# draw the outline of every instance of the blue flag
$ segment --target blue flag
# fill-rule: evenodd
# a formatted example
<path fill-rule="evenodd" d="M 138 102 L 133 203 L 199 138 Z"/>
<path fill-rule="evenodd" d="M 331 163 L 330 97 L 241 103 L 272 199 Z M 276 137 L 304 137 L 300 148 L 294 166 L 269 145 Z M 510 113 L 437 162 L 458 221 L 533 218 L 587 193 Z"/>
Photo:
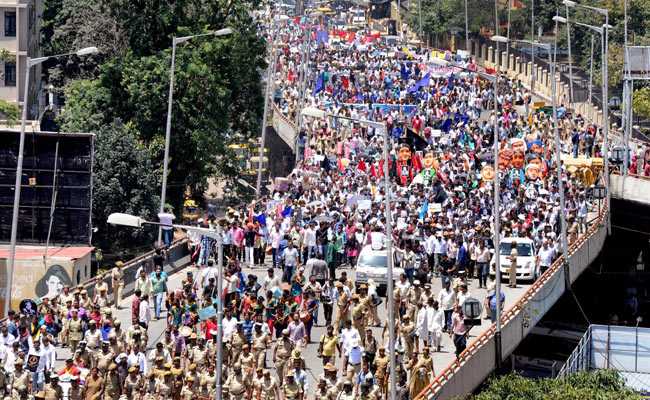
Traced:
<path fill-rule="evenodd" d="M 319 30 L 321 31 L 317 31 L 317 43 L 319 44 L 324 43 L 328 43 L 329 38 L 327 30 Z"/>
<path fill-rule="evenodd" d="M 290 206 L 285 206 L 285 207 L 281 214 L 284 218 L 289 217 L 292 215 L 292 207 Z"/>
<path fill-rule="evenodd" d="M 312 95 L 315 95 L 322 91 L 324 88 L 324 74 L 322 73 L 318 76 L 314 90 Z"/>
<path fill-rule="evenodd" d="M 419 80 L 416 84 L 408 89 L 408 93 L 413 93 L 419 91 L 420 88 L 427 86 L 429 86 L 430 82 L 430 75 L 428 72 L 423 78 Z"/>
<path fill-rule="evenodd" d="M 428 205 L 429 207 L 428 199 L 425 199 L 424 203 L 422 205 L 421 209 L 419 213 L 419 218 L 420 220 L 424 220 L 424 218 L 426 215 L 428 211 Z"/>
<path fill-rule="evenodd" d="M 405 81 L 408 80 L 410 74 L 405 65 L 402 62 L 400 71 L 401 77 L 401 79 Z"/>

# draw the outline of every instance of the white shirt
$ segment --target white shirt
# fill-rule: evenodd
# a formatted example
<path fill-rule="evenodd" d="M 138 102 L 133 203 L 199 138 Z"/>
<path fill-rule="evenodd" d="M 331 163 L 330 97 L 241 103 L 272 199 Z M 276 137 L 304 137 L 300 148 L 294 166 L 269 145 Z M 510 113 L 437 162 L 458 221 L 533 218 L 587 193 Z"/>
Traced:
<path fill-rule="evenodd" d="M 540 260 L 540 265 L 543 266 L 547 267 L 551 266 L 552 263 L 555 256 L 555 251 L 552 247 L 548 247 L 545 250 L 543 246 L 542 248 L 540 248 L 538 252 L 538 256 Z"/>
<path fill-rule="evenodd" d="M 266 292 L 274 288 L 275 287 L 279 287 L 281 283 L 280 277 L 274 275 L 272 278 L 267 275 L 264 279 L 262 285 L 261 289 L 263 290 L 263 295 L 266 295 Z"/>
<path fill-rule="evenodd" d="M 41 345 L 41 350 L 46 361 L 46 362 L 45 366 L 46 370 L 52 370 L 55 368 L 56 354 L 56 350 L 55 346 L 50 343 L 46 346 Z"/>
<path fill-rule="evenodd" d="M 304 245 L 309 247 L 312 246 L 316 246 L 316 235 L 315 231 L 310 228 L 308 228 L 304 230 Z"/>
<path fill-rule="evenodd" d="M 427 312 L 428 332 L 436 332 L 441 331 L 444 326 L 445 326 L 444 313 L 440 308 L 436 310 L 432 307 L 427 307 Z"/>
<path fill-rule="evenodd" d="M 143 300 L 140 302 L 139 309 L 139 322 L 140 322 L 148 324 L 151 319 L 151 311 L 147 300 Z"/>
<path fill-rule="evenodd" d="M 6 336 L 0 334 L 0 343 L 6 346 L 7 347 L 9 347 L 14 343 L 16 339 L 11 333 L 7 332 Z"/>
<path fill-rule="evenodd" d="M 208 286 L 210 278 L 214 278 L 216 283 L 217 274 L 218 272 L 216 267 L 212 266 L 213 267 L 207 267 L 203 269 L 202 274 L 202 286 L 204 287 Z"/>
<path fill-rule="evenodd" d="M 298 251 L 295 247 L 293 248 L 288 248 L 284 250 L 283 256 L 285 263 L 286 266 L 296 266 L 299 254 L 298 255 Z"/>
<path fill-rule="evenodd" d="M 382 232 L 371 232 L 370 236 L 371 242 L 371 248 L 374 250 L 380 250 L 384 248 L 386 239 L 386 235 Z"/>
<path fill-rule="evenodd" d="M 420 336 L 424 336 L 427 332 L 428 328 L 427 314 L 427 310 L 424 306 L 417 311 L 416 322 L 416 328 L 417 332 Z"/>
<path fill-rule="evenodd" d="M 449 310 L 453 309 L 456 300 L 456 296 L 454 292 L 450 287 L 448 291 L 443 288 L 439 293 L 438 297 L 438 301 L 441 309 L 445 310 Z"/>
<path fill-rule="evenodd" d="M 230 339 L 232 335 L 236 330 L 236 329 L 238 322 L 237 318 L 233 317 L 229 318 L 231 319 L 224 318 L 223 321 L 223 339 L 226 340 L 230 340 Z"/>
<path fill-rule="evenodd" d="M 173 229 L 172 224 L 175 217 L 173 214 L 169 213 L 159 213 L 158 216 L 160 222 L 163 230 L 169 230 Z"/>
<path fill-rule="evenodd" d="M 360 335 L 357 329 L 353 327 L 349 328 L 349 329 L 345 328 L 341 330 L 341 342 L 344 353 L 347 354 L 352 347 L 353 342 L 360 343 L 361 339 Z"/>
<path fill-rule="evenodd" d="M 400 291 L 399 292 L 401 297 L 402 297 L 406 296 L 409 290 L 410 286 L 411 286 L 409 281 L 407 279 L 403 282 L 400 280 L 395 283 L 396 288 Z"/>

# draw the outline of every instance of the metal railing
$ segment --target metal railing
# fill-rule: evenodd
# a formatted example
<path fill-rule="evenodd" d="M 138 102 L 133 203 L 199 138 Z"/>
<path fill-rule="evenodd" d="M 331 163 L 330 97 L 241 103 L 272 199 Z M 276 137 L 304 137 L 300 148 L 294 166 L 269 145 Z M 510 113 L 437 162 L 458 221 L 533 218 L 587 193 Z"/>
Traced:
<path fill-rule="evenodd" d="M 495 331 L 495 323 L 490 328 L 484 332 L 471 342 L 469 346 L 448 366 L 416 397 L 416 400 L 420 400 L 436 398 L 436 396 L 442 388 L 461 368 L 465 364 L 489 342 L 494 339 Z M 501 317 L 501 321 L 504 331 L 508 324 L 512 321 L 521 313 L 532 298 L 540 292 L 546 283 L 555 278 L 559 271 L 563 268 L 565 259 L 563 255 L 553 263 L 551 267 L 540 276 L 528 289 L 514 305 L 507 310 Z M 594 236 L 602 226 L 606 220 L 608 211 L 606 207 L 600 211 L 595 224 L 589 227 L 586 233 L 573 242 L 569 249 L 568 260 L 573 255 L 578 252 L 587 241 Z"/>

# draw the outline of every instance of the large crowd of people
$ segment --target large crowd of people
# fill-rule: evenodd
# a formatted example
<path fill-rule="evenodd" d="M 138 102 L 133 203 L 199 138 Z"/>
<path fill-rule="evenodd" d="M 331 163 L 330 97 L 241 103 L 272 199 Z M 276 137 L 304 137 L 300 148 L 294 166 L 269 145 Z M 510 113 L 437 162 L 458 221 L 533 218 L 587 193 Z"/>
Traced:
<path fill-rule="evenodd" d="M 296 119 L 301 107 L 318 107 L 334 116 L 326 118 L 303 117 L 301 160 L 288 177 L 276 179 L 270 195 L 201 223 L 211 227 L 222 225 L 225 263 L 222 294 L 217 291 L 218 272 L 213 238 L 190 234 L 193 269 L 175 289 L 163 269 L 165 252 L 158 250 L 152 272 L 143 267 L 137 274 L 129 319 L 120 321 L 114 316 L 121 306 L 121 290 L 109 290 L 123 287 L 122 265 L 115 265 L 90 295 L 85 287 L 67 288 L 57 298 L 44 299 L 30 315 L 12 312 L 0 330 L 0 358 L 7 374 L 0 374 L 0 392 L 12 399 L 195 399 L 216 397 L 216 341 L 221 328 L 224 342 L 223 399 L 384 399 L 388 390 L 390 353 L 397 355 L 397 391 L 400 399 L 415 398 L 445 365 L 434 365 L 435 354 L 443 350 L 463 353 L 468 333 L 462 307 L 471 290 L 485 289 L 488 318 L 494 319 L 495 297 L 491 266 L 494 235 L 532 243 L 537 273 L 542 274 L 560 254 L 560 213 L 566 216 L 569 241 L 584 233 L 594 206 L 582 181 L 565 167 L 561 172 L 567 209 L 560 210 L 557 156 L 550 113 L 533 111 L 533 97 L 523 85 L 504 76 L 498 78 L 499 94 L 495 99 L 493 81 L 479 76 L 471 59 L 457 60 L 464 68 L 442 67 L 431 59 L 440 56 L 418 45 L 392 44 L 364 28 L 349 32 L 328 25 L 325 17 L 270 23 L 273 13 L 268 8 L 265 32 L 279 53 L 273 76 L 276 104 L 289 118 Z M 382 250 L 389 235 L 393 242 L 395 266 L 404 271 L 395 282 L 394 304 L 384 304 L 380 287 L 372 278 L 355 283 L 354 267 L 363 249 Z M 600 129 L 560 106 L 558 122 L 563 156 L 600 157 Z M 304 354 L 308 346 L 316 346 L 323 373 L 312 381 Z M 510 256 L 508 284 L 517 286 L 517 245 L 508 244 L 498 252 Z M 389 348 L 386 319 L 379 317 L 391 305 L 396 315 L 396 348 Z M 300 92 L 305 39 L 310 42 L 306 91 Z M 162 336 L 149 347 L 152 324 L 166 324 Z M 500 209 L 494 210 L 494 175 L 500 174 Z M 499 168 L 493 169 L 494 128 L 499 142 Z M 222 327 L 217 324 L 215 307 L 222 300 L 225 311 Z M 55 361 L 63 346 L 71 355 L 61 366 Z M 388 132 L 364 123 L 355 120 L 380 121 Z M 382 152 L 387 137 L 390 159 L 385 167 Z M 444 349 L 443 334 L 452 338 L 453 348 Z M 390 192 L 384 187 L 384 169 L 390 174 Z M 493 231 L 493 217 L 500 218 L 500 232 Z M 326 327 L 320 338 L 312 334 L 316 326 Z M 388 214 L 383 201 L 387 195 L 393 200 Z M 393 231 L 386 233 L 387 215 L 392 219 Z M 262 277 L 249 271 L 256 267 L 264 267 Z M 310 25 L 312 39 L 304 33 Z"/>

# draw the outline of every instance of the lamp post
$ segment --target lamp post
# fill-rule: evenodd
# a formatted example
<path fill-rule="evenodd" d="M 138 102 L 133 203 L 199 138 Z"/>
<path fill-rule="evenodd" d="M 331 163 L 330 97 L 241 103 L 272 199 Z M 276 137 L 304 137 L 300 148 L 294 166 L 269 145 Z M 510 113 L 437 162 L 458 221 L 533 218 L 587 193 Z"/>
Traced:
<path fill-rule="evenodd" d="M 163 167 L 162 183 L 159 213 L 165 212 L 164 207 L 166 200 L 167 178 L 168 173 L 169 155 L 170 146 L 171 128 L 172 110 L 174 87 L 175 59 L 177 45 L 188 41 L 196 37 L 213 36 L 222 36 L 232 34 L 230 27 L 207 33 L 181 37 L 174 37 L 172 40 L 172 50 L 170 72 L 170 81 L 168 98 L 168 102 L 166 122 L 165 143 Z M 162 225 L 158 230 L 158 241 L 160 244 L 162 237 Z"/>
<path fill-rule="evenodd" d="M 199 233 L 217 240 L 218 262 L 218 267 L 217 290 L 219 294 L 219 300 L 217 306 L 217 322 L 218 326 L 217 341 L 215 381 L 216 396 L 216 400 L 222 400 L 222 392 L 221 388 L 222 384 L 223 358 L 223 331 L 222 327 L 223 313 L 223 300 L 222 296 L 223 290 L 223 255 L 222 232 L 219 223 L 216 230 L 191 226 L 175 224 L 171 227 Z M 153 225 L 162 226 L 162 223 L 147 221 L 140 217 L 122 213 L 113 213 L 108 216 L 107 223 L 112 225 L 127 226 L 136 228 L 140 228 L 144 225 Z"/>
<path fill-rule="evenodd" d="M 87 47 L 74 52 L 50 56 L 35 58 L 27 58 L 25 70 L 23 108 L 22 108 L 18 155 L 17 161 L 12 218 L 9 255 L 8 256 L 8 264 L 6 286 L 5 290 L 6 300 L 4 304 L 4 316 L 6 317 L 11 307 L 11 297 L 13 274 L 15 263 L 18 219 L 20 203 L 24 154 L 25 133 L 27 114 L 27 109 L 29 105 L 29 98 L 28 100 L 30 71 L 32 67 L 41 64 L 46 61 L 55 58 L 73 55 L 84 56 L 99 53 L 97 47 Z"/>
<path fill-rule="evenodd" d="M 567 35 L 568 55 L 569 59 L 568 62 L 569 70 L 570 92 L 569 90 L 571 108 L 574 109 L 574 95 L 573 86 L 572 63 L 572 56 L 571 35 L 569 17 L 569 7 L 571 2 L 570 0 L 566 0 L 562 3 L 565 5 L 566 17 L 566 27 Z M 557 46 L 557 37 L 555 40 L 555 46 Z M 556 31 L 557 29 L 557 20 L 556 22 Z"/>
<path fill-rule="evenodd" d="M 498 90 L 499 64 L 497 61 L 495 70 L 496 72 L 494 83 L 494 133 L 493 167 L 495 172 L 493 181 L 494 187 L 494 202 L 492 214 L 493 214 L 494 233 L 495 263 L 495 294 L 496 302 L 495 339 L 496 363 L 497 367 L 501 367 L 502 355 L 501 332 L 501 274 L 500 251 L 500 195 L 499 156 L 498 108 Z M 495 35 L 490 39 L 495 42 L 497 52 L 498 54 L 499 43 L 509 43 L 506 37 Z"/>
<path fill-rule="evenodd" d="M 577 22 L 574 24 L 585 27 L 601 35 L 601 47 L 602 65 L 601 70 L 602 90 L 603 130 L 603 152 L 604 164 L 605 186 L 607 190 L 607 195 L 605 204 L 608 210 L 610 209 L 611 197 L 609 167 L 609 146 L 608 139 L 609 126 L 608 107 L 609 109 L 608 92 L 608 30 L 612 28 L 608 23 L 607 10 L 602 9 L 598 9 L 605 13 L 606 17 L 606 23 L 600 27 Z M 611 213 L 607 212 L 607 229 L 608 235 L 611 234 Z M 593 7 L 582 6 L 589 9 L 593 9 Z"/>
<path fill-rule="evenodd" d="M 465 34 L 466 46 L 466 50 L 469 54 L 471 51 L 469 41 L 469 37 L 468 16 L 468 0 L 464 0 L 465 16 Z"/>
<path fill-rule="evenodd" d="M 303 116 L 318 118 L 334 117 L 351 121 L 366 125 L 371 126 L 383 134 L 384 143 L 383 148 L 383 153 L 384 163 L 383 167 L 385 196 L 384 201 L 386 225 L 387 278 L 388 329 L 389 331 L 389 343 L 388 348 L 390 360 L 389 369 L 390 372 L 389 377 L 390 381 L 389 396 L 390 400 L 396 400 L 396 389 L 397 385 L 396 376 L 395 342 L 396 340 L 395 331 L 394 289 L 392 240 L 393 232 L 392 225 L 391 202 L 391 187 L 388 167 L 389 157 L 389 137 L 387 128 L 384 123 L 336 115 L 324 111 L 314 107 L 307 107 L 302 110 Z"/>

